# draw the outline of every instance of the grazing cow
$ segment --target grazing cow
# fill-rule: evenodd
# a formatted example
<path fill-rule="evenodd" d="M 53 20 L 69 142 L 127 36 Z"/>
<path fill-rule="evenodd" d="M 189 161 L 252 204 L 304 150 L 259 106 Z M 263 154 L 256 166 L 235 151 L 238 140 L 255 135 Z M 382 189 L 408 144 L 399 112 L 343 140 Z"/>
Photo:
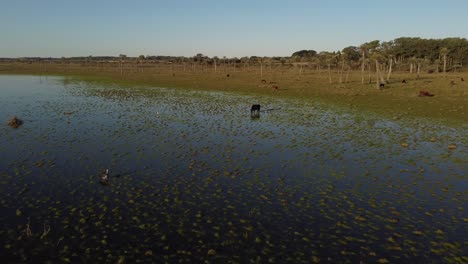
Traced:
<path fill-rule="evenodd" d="M 422 91 L 420 91 L 418 96 L 421 97 L 431 97 L 435 95 L 433 94 L 432 94 L 428 91 L 420 90 Z"/>
<path fill-rule="evenodd" d="M 453 81 L 450 82 L 451 85 L 455 85 L 455 82 Z"/>
<path fill-rule="evenodd" d="M 261 82 L 262 84 L 266 84 L 268 82 L 264 79 L 262 79 Z"/>
<path fill-rule="evenodd" d="M 426 72 L 429 74 L 431 74 L 435 72 L 433 71 L 435 70 L 431 69 Z"/>
<path fill-rule="evenodd" d="M 275 85 L 272 86 L 272 91 L 278 91 L 279 89 L 279 87 Z"/>
<path fill-rule="evenodd" d="M 230 77 L 230 74 L 227 74 L 226 77 Z"/>
<path fill-rule="evenodd" d="M 403 80 L 402 83 L 406 84 L 407 83 L 406 80 Z"/>
<path fill-rule="evenodd" d="M 258 104 L 254 104 L 253 106 L 252 104 L 251 111 L 251 117 L 259 117 L 260 113 L 260 105 Z"/>
<path fill-rule="evenodd" d="M 382 89 L 386 86 L 385 85 L 384 83 L 380 83 L 379 86 L 380 89 Z"/>
<path fill-rule="evenodd" d="M 464 78 L 459 79 L 463 82 L 464 82 Z"/>

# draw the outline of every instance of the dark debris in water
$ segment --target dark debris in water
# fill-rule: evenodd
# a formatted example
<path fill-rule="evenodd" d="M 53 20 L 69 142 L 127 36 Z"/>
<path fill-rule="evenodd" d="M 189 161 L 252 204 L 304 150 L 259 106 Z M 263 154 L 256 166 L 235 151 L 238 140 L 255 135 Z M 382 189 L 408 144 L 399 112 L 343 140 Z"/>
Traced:
<path fill-rule="evenodd" d="M 16 129 L 23 124 L 23 121 L 18 118 L 15 116 L 9 120 L 8 123 L 9 126 Z"/>

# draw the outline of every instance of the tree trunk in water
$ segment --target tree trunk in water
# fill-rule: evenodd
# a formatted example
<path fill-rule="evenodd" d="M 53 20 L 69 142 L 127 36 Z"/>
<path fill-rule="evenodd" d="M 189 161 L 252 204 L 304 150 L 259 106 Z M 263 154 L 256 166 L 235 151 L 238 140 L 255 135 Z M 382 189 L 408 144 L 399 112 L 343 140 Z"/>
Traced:
<path fill-rule="evenodd" d="M 446 56 L 445 54 L 443 58 L 444 62 L 443 69 L 444 74 L 444 78 L 446 78 Z"/>
<path fill-rule="evenodd" d="M 385 67 L 382 67 L 384 66 L 379 64 L 379 73 L 380 83 L 384 84 L 385 82 L 384 76 L 383 75 L 384 70 L 385 72 Z"/>
<path fill-rule="evenodd" d="M 339 83 L 341 84 L 343 80 L 343 76 L 345 63 L 343 59 L 341 70 L 340 68 L 340 72 Z"/>
<path fill-rule="evenodd" d="M 363 54 L 362 58 L 361 73 L 361 81 L 363 85 L 364 83 L 364 79 L 365 63 L 365 53 L 363 50 L 362 56 Z"/>
<path fill-rule="evenodd" d="M 417 79 L 419 79 L 420 73 L 420 67 L 421 69 L 420 65 L 421 66 L 419 62 L 417 65 Z"/>
<path fill-rule="evenodd" d="M 379 82 L 380 73 L 379 66 L 380 66 L 378 61 L 376 60 L 375 59 L 376 69 L 376 88 L 379 89 L 380 89 L 380 80 Z"/>
<path fill-rule="evenodd" d="M 369 62 L 368 64 L 368 68 L 367 66 L 368 70 L 368 83 L 371 84 L 371 66 Z"/>
<path fill-rule="evenodd" d="M 389 70 L 387 76 L 387 82 L 391 81 L 390 80 L 390 77 L 392 73 L 392 68 L 393 60 L 394 59 L 390 58 Z"/>
<path fill-rule="evenodd" d="M 264 63 L 260 62 L 261 68 L 261 72 L 260 70 L 261 76 L 262 79 L 263 77 L 263 64 Z"/>
<path fill-rule="evenodd" d="M 350 71 L 350 68 L 352 68 L 348 65 L 346 76 L 345 81 L 345 83 L 348 83 L 348 79 Z"/>

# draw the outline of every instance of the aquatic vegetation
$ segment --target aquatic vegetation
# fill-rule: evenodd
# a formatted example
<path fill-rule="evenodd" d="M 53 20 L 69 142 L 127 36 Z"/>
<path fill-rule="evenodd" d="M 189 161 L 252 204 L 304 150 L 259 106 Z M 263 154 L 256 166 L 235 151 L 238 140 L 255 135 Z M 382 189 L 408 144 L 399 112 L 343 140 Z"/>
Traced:
<path fill-rule="evenodd" d="M 22 125 L 23 121 L 19 119 L 15 116 L 12 117 L 14 118 L 12 118 L 8 121 L 8 125 L 11 127 L 16 129 L 17 128 Z"/>
<path fill-rule="evenodd" d="M 18 112 L 29 124 L 18 130 L 2 127 L 0 171 L 0 217 L 3 227 L 0 231 L 3 243 L 0 253 L 7 262 L 99 262 L 128 263 L 142 262 L 279 263 L 363 262 L 370 263 L 427 262 L 457 262 L 465 255 L 466 187 L 467 127 L 449 127 L 421 119 L 401 118 L 394 120 L 359 112 L 349 112 L 318 102 L 269 96 L 253 96 L 150 87 L 105 86 L 74 79 L 64 85 L 60 78 L 50 77 L 41 83 L 35 77 L 1 76 L 0 81 L 17 90 L 6 98 L 0 98 L 0 117 L 6 118 Z M 252 120 L 250 114 L 252 102 L 261 103 L 262 109 L 277 109 L 260 113 L 260 117 Z M 103 187 L 99 180 L 102 175 L 108 176 L 112 184 Z M 32 91 L 41 90 L 32 98 L 24 95 Z M 97 173 L 103 168 L 110 168 L 110 173 Z"/>

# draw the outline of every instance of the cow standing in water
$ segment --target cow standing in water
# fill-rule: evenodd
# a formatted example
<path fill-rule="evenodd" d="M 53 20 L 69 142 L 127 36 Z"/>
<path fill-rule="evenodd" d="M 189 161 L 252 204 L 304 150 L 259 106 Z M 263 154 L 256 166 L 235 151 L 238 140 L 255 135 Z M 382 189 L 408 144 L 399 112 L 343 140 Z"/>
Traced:
<path fill-rule="evenodd" d="M 253 106 L 252 104 L 251 111 L 251 117 L 253 117 L 258 118 L 260 115 L 260 105 L 258 104 L 254 104 Z"/>

